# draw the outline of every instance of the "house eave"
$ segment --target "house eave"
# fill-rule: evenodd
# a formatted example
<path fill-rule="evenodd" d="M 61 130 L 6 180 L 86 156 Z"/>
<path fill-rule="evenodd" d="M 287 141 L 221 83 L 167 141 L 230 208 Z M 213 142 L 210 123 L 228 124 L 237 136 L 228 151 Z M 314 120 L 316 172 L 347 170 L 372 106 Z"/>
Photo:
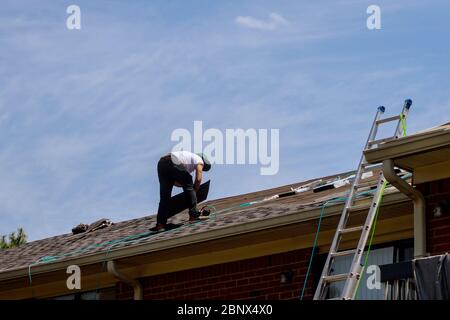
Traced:
<path fill-rule="evenodd" d="M 413 172 L 415 168 L 430 165 L 439 161 L 450 153 L 450 127 L 442 127 L 444 128 L 424 132 L 400 138 L 394 141 L 383 144 L 376 148 L 365 150 L 364 153 L 366 160 L 370 163 L 378 163 L 391 158 L 397 166 Z M 412 157 L 415 157 L 414 161 L 410 161 Z"/>

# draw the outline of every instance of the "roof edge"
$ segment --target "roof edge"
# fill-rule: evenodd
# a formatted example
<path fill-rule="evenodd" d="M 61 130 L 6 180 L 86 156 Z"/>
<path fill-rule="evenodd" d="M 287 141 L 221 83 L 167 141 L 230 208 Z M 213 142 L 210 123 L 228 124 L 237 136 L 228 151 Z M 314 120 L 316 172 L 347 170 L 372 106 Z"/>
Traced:
<path fill-rule="evenodd" d="M 368 163 L 373 163 L 380 162 L 385 159 L 393 159 L 403 157 L 433 149 L 441 148 L 450 144 L 450 130 L 446 129 L 436 130 L 403 137 L 391 142 L 386 143 L 376 148 L 372 149 L 364 150 L 364 154 Z"/>

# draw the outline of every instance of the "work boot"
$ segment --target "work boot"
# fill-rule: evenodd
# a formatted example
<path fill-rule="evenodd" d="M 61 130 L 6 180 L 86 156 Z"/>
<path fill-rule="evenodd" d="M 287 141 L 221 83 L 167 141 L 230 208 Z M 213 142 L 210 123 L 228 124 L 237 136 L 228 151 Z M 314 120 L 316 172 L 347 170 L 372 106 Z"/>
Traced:
<path fill-rule="evenodd" d="M 149 229 L 150 231 L 155 232 L 161 232 L 166 231 L 165 227 L 167 226 L 165 224 L 157 223 L 155 227 Z"/>
<path fill-rule="evenodd" d="M 211 214 L 211 210 L 207 207 L 206 206 L 202 208 L 200 212 L 201 212 L 201 215 L 206 217 L 210 215 Z"/>
<path fill-rule="evenodd" d="M 196 209 L 194 209 L 189 211 L 189 222 L 197 221 L 201 219 L 200 218 L 201 212 L 200 212 Z"/>

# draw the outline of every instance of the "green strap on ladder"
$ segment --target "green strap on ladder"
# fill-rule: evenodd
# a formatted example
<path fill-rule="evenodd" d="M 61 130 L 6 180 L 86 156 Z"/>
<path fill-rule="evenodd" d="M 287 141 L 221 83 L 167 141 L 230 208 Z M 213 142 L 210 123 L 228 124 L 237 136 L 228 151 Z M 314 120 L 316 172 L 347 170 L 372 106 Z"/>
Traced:
<path fill-rule="evenodd" d="M 406 128 L 406 120 L 403 114 L 404 113 L 400 113 L 400 120 L 403 131 L 403 136 L 406 136 L 407 133 Z"/>
<path fill-rule="evenodd" d="M 367 266 L 368 260 L 370 254 L 372 242 L 374 237 L 377 221 L 378 215 L 385 189 L 388 183 L 389 182 L 385 181 L 382 186 L 382 188 L 380 198 L 377 204 L 377 209 L 371 234 L 365 259 L 363 268 L 362 269 L 360 281 L 358 283 L 357 288 L 355 292 L 355 297 L 357 297 L 358 296 L 360 284 L 364 275 L 365 270 Z M 400 120 L 403 131 L 403 136 L 406 136 L 407 133 L 406 128 L 406 120 L 403 114 L 404 113 L 400 113 Z"/>
<path fill-rule="evenodd" d="M 384 192 L 388 183 L 389 182 L 385 181 L 382 186 L 379 202 L 378 200 L 377 205 L 377 209 L 372 230 L 371 235 L 368 246 L 367 252 L 365 258 L 364 264 L 362 269 L 360 277 L 360 281 L 358 283 L 357 288 L 355 292 L 355 297 L 359 296 L 358 295 L 360 284 L 364 275 L 364 274 L 368 261 L 371 250 L 371 247 L 375 232 L 376 228 L 379 209 L 381 205 Z"/>

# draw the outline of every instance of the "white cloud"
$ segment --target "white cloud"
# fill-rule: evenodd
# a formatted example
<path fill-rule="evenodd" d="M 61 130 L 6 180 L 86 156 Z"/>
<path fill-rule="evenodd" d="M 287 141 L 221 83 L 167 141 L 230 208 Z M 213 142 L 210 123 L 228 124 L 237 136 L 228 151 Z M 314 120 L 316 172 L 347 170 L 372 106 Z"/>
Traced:
<path fill-rule="evenodd" d="M 274 30 L 280 27 L 288 25 L 289 21 L 285 19 L 282 15 L 275 13 L 270 13 L 268 21 L 261 20 L 250 16 L 238 16 L 235 20 L 238 25 L 248 28 L 252 29 L 267 30 Z"/>

